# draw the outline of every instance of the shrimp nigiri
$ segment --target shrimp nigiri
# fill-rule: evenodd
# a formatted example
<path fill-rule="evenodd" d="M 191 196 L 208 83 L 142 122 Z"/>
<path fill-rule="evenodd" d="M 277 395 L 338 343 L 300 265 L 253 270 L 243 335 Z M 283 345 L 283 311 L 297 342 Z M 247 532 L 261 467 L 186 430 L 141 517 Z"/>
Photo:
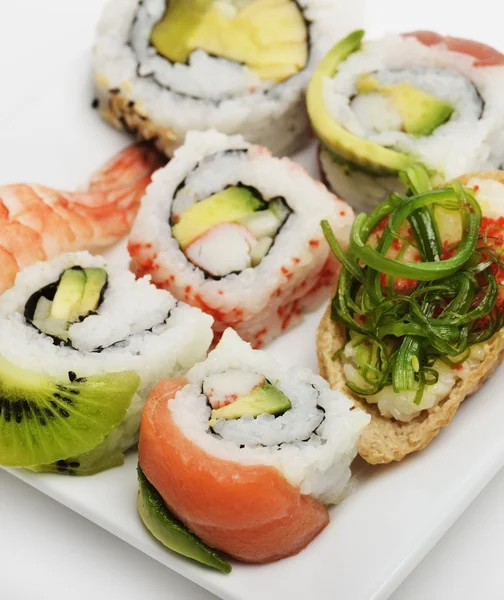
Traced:
<path fill-rule="evenodd" d="M 11 184 L 0 187 L 0 294 L 12 286 L 18 271 L 40 260 L 46 260 L 65 252 L 87 249 L 93 250 L 111 245 L 128 232 L 136 215 L 142 197 L 153 172 L 163 165 L 166 159 L 147 144 L 135 144 L 123 150 L 92 176 L 87 192 L 63 192 L 38 184 Z"/>

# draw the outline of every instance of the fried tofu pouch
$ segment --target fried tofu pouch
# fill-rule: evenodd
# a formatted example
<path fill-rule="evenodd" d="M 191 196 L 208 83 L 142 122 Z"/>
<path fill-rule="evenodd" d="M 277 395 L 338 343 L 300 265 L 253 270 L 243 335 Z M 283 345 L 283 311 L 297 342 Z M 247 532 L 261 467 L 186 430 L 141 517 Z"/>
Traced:
<path fill-rule="evenodd" d="M 502 329 L 483 345 L 485 359 L 472 369 L 467 376 L 459 380 L 447 397 L 431 409 L 422 411 L 420 415 L 408 423 L 381 416 L 376 406 L 353 394 L 346 385 L 342 363 L 339 357 L 332 361 L 335 352 L 346 343 L 345 328 L 331 319 L 331 305 L 329 304 L 319 325 L 316 339 L 318 360 L 320 373 L 329 383 L 332 389 L 343 391 L 353 398 L 355 406 L 367 412 L 371 417 L 371 421 L 361 435 L 359 446 L 359 453 L 369 464 L 384 464 L 401 460 L 409 454 L 423 449 L 434 439 L 441 429 L 449 424 L 463 400 L 477 390 L 494 372 L 504 358 L 504 329 Z M 466 186 L 471 179 L 476 178 L 481 180 L 490 179 L 504 184 L 504 172 L 493 170 L 466 175 L 458 179 Z"/>

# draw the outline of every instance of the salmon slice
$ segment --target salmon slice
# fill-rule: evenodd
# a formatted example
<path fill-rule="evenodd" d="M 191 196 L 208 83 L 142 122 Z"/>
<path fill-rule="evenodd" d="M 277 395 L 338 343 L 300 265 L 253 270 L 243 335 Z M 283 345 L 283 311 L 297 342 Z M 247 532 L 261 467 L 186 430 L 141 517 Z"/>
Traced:
<path fill-rule="evenodd" d="M 180 520 L 207 544 L 245 562 L 262 563 L 273 561 L 295 554 L 304 548 L 329 522 L 328 512 L 325 506 L 311 497 L 303 495 L 274 468 L 260 465 L 244 465 L 212 456 L 186 437 L 173 420 L 169 405 L 176 393 L 188 383 L 185 378 L 163 379 L 154 389 L 146 402 L 141 423 L 139 449 L 139 462 L 144 474 L 161 495 L 168 506 Z"/>
<path fill-rule="evenodd" d="M 444 37 L 434 32 L 428 31 L 414 31 L 403 35 L 406 37 L 414 37 L 427 46 L 437 45 L 444 42 L 449 50 L 469 55 L 475 58 L 474 66 L 479 67 L 504 65 L 504 55 L 493 48 L 489 46 L 476 41 L 453 37 L 448 36 Z"/>

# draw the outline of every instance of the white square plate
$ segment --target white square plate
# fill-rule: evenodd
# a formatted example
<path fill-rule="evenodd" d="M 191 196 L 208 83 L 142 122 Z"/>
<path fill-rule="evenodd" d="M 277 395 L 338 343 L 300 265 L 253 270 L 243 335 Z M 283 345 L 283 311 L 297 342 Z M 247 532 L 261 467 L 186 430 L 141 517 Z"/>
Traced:
<path fill-rule="evenodd" d="M 504 463 L 504 438 L 501 425 L 504 421 L 504 403 L 501 398 L 504 375 L 502 368 L 482 389 L 463 405 L 452 424 L 424 451 L 392 466 L 372 468 L 356 460 L 355 467 L 359 480 L 352 495 L 338 507 L 331 509 L 331 523 L 307 549 L 295 557 L 261 567 L 235 564 L 231 576 L 221 575 L 167 551 L 149 536 L 136 514 L 136 454 L 131 454 L 124 466 L 89 478 L 71 478 L 11 471 L 16 476 L 99 525 L 176 571 L 225 599 L 234 600 L 270 600 L 286 597 L 295 600 L 337 598 L 341 600 L 384 600 L 434 544 Z M 24 180 L 71 188 L 84 184 L 91 171 L 127 143 L 127 138 L 109 129 L 90 108 L 91 90 L 88 55 L 66 45 L 60 67 L 35 75 L 36 88 L 31 87 L 18 105 L 5 105 L 0 117 L 1 183 Z M 307 317 L 304 324 L 272 344 L 270 350 L 282 362 L 316 368 L 314 336 L 320 312 Z M 313 148 L 296 157 L 315 174 L 315 160 Z M 117 260 L 126 261 L 123 244 L 115 253 Z"/>

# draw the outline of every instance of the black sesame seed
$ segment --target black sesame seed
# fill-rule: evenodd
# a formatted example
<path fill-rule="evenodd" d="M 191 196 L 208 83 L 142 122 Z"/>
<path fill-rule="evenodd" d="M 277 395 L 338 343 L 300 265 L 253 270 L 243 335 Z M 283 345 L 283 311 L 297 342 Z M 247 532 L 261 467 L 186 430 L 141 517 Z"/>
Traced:
<path fill-rule="evenodd" d="M 97 109 L 99 106 L 99 100 L 98 98 L 94 98 L 91 104 L 91 105 L 93 109 Z"/>
<path fill-rule="evenodd" d="M 129 101 L 128 103 L 128 107 L 131 108 L 135 105 L 135 102 L 133 101 Z"/>
<path fill-rule="evenodd" d="M 116 95 L 120 93 L 120 88 L 111 88 L 110 90 L 109 88 L 109 93 L 113 95 Z"/>

